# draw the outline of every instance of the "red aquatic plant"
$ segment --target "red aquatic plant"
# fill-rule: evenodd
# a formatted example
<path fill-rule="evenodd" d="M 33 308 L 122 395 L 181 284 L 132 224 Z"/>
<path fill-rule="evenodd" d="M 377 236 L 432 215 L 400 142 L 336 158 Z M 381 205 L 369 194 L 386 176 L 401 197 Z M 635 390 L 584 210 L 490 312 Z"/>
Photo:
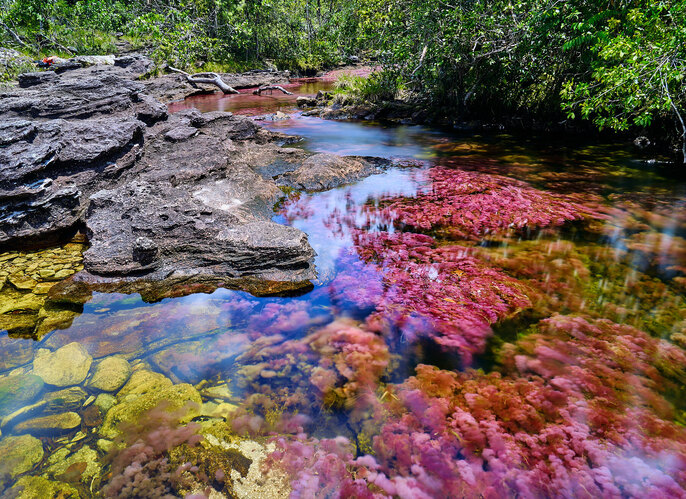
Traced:
<path fill-rule="evenodd" d="M 368 206 L 369 211 L 380 211 L 380 216 L 393 223 L 425 231 L 437 229 L 442 229 L 454 238 L 470 240 L 479 240 L 489 234 L 511 232 L 560 225 L 570 221 L 581 220 L 587 216 L 604 217 L 597 209 L 582 205 L 569 197 L 533 188 L 527 183 L 501 176 L 441 167 L 436 167 L 425 172 L 431 182 L 420 188 L 414 197 L 394 197 L 381 200 L 380 207 Z"/>
<path fill-rule="evenodd" d="M 391 414 L 374 440 L 374 455 L 353 459 L 349 452 L 326 452 L 332 443 L 303 438 L 285 439 L 278 440 L 279 452 L 272 458 L 287 465 L 298 491 L 322 486 L 311 470 L 334 477 L 340 491 L 353 489 L 360 496 L 437 497 L 684 497 L 683 487 L 686 483 L 686 432 L 672 421 L 672 407 L 666 398 L 675 377 L 683 380 L 686 355 L 682 349 L 628 326 L 580 317 L 556 316 L 541 322 L 538 331 L 505 348 L 502 355 L 502 373 L 450 372 L 426 365 L 418 365 L 416 375 L 394 389 L 395 394 L 386 405 Z M 298 460 L 289 459 L 292 452 L 297 450 Z"/>
<path fill-rule="evenodd" d="M 527 288 L 495 268 L 486 265 L 475 256 L 472 249 L 456 245 L 435 247 L 435 242 L 430 236 L 408 233 L 365 232 L 359 231 L 355 235 L 355 246 L 360 258 L 369 264 L 375 264 L 382 279 L 382 290 L 373 285 L 371 294 L 359 296 L 354 287 L 339 285 L 338 280 L 362 282 L 359 278 L 349 276 L 350 272 L 368 270 L 363 266 L 354 267 L 335 279 L 330 287 L 338 292 L 338 301 L 368 306 L 374 303 L 374 311 L 367 319 L 367 328 L 387 335 L 399 335 L 404 340 L 411 343 L 420 338 L 430 339 L 444 348 L 456 351 L 466 365 L 471 364 L 473 354 L 482 352 L 491 333 L 491 324 L 531 305 L 526 295 Z"/>

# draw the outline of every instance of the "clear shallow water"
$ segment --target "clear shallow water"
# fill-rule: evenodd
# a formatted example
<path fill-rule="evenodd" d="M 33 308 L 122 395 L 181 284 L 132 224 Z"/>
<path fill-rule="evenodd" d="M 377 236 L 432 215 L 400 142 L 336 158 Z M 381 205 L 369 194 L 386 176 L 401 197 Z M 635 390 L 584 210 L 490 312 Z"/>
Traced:
<path fill-rule="evenodd" d="M 297 297 L 256 298 L 246 293 L 221 289 L 148 303 L 140 295 L 100 294 L 66 303 L 27 301 L 27 292 L 9 284 L 2 290 L 4 303 L 17 304 L 2 315 L 12 335 L 3 337 L 0 365 L 20 394 L 5 386 L 4 414 L 48 398 L 59 388 L 47 385 L 31 397 L 28 377 L 41 348 L 55 351 L 77 341 L 97 362 L 115 355 L 125 358 L 134 371 L 160 373 L 178 387 L 192 385 L 205 405 L 194 419 L 206 425 L 225 420 L 249 442 L 274 437 L 267 468 L 287 471 L 287 484 L 275 489 L 324 497 L 375 494 L 406 497 L 513 496 L 681 496 L 686 482 L 686 442 L 684 404 L 686 325 L 686 184 L 634 166 L 632 151 L 613 144 L 574 144 L 530 137 L 459 135 L 418 127 L 326 121 L 294 114 L 290 120 L 265 124 L 273 129 L 306 137 L 301 146 L 313 151 L 382 156 L 399 160 L 398 166 L 349 186 L 322 193 L 292 195 L 275 212 L 275 219 L 304 230 L 317 253 L 318 278 L 312 291 Z M 83 402 L 51 411 L 77 413 L 82 420 L 75 428 L 23 429 L 20 424 L 45 415 L 44 407 L 14 416 L 2 428 L 2 436 L 37 435 L 46 457 L 19 474 L 0 466 L 9 487 L 24 473 L 56 480 L 87 496 L 109 481 L 104 440 L 110 440 L 108 412 Z M 146 442 L 145 459 L 157 462 L 171 452 L 138 423 L 130 433 Z M 96 473 L 84 455 L 64 459 L 72 469 L 55 470 L 47 460 L 65 448 L 69 457 L 88 447 L 94 454 Z M 183 488 L 156 468 L 145 472 L 178 495 Z M 116 389 L 117 407 L 132 406 L 139 395 L 123 394 Z M 90 385 L 96 364 L 82 386 L 87 396 L 103 393 Z M 129 489 L 111 485 L 110 495 L 132 496 Z M 186 443 L 176 428 L 164 441 Z M 24 269 L 25 254 L 5 261 Z M 131 478 L 115 464 L 111 476 Z M 209 477 L 209 483 L 219 490 L 223 485 Z M 268 113 L 272 103 L 257 102 Z M 27 338 L 42 330 L 40 341 Z"/>

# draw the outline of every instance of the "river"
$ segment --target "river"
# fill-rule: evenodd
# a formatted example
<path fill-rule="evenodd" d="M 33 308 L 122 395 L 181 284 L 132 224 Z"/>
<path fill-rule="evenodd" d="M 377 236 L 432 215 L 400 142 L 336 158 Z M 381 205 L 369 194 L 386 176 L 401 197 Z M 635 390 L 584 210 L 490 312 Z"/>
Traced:
<path fill-rule="evenodd" d="M 623 144 L 556 136 L 473 132 L 363 121 L 328 121 L 301 114 L 293 96 L 243 94 L 198 96 L 170 107 L 220 110 L 257 116 L 282 110 L 289 119 L 259 121 L 269 129 L 303 137 L 291 146 L 317 152 L 390 158 L 394 166 L 353 184 L 320 193 L 291 192 L 274 210 L 274 220 L 304 230 L 316 254 L 317 279 L 309 291 L 291 296 L 255 297 L 240 291 L 213 288 L 162 299 L 132 295 L 98 293 L 46 308 L 40 296 L 6 286 L 0 356 L 1 436 L 21 437 L 22 455 L 39 450 L 21 435 L 37 435 L 44 451 L 30 475 L 42 476 L 46 487 L 87 497 L 109 482 L 105 492 L 114 497 L 208 492 L 191 484 L 198 482 L 243 497 L 309 497 L 630 497 L 685 497 L 686 473 L 686 184 L 640 161 L 637 152 Z M 80 242 L 47 251 L 0 254 L 7 276 L 17 269 L 80 270 Z M 77 342 L 70 364 L 104 365 L 100 383 L 96 373 L 81 384 L 64 379 L 45 387 L 32 373 L 51 368 L 34 360 Z M 227 450 L 262 465 L 252 467 L 233 457 L 218 473 L 190 443 L 200 427 L 207 441 L 217 441 L 216 423 L 230 422 Z M 203 406 L 181 421 L 201 426 L 179 426 L 151 409 L 160 402 L 191 391 Z M 0 462 L 0 482 L 11 487 L 32 467 L 16 469 L 16 456 Z M 332 85 L 311 83 L 289 87 L 298 95 L 311 95 Z M 142 403 L 143 386 L 166 396 Z M 40 337 L 26 336 L 41 319 Z M 121 422 L 131 424 L 123 433 L 114 427 Z M 111 451 L 119 441 L 130 451 Z M 38 421 L 59 416 L 62 423 Z M 175 445 L 187 445 L 180 458 Z M 111 405 L 124 408 L 112 417 Z"/>

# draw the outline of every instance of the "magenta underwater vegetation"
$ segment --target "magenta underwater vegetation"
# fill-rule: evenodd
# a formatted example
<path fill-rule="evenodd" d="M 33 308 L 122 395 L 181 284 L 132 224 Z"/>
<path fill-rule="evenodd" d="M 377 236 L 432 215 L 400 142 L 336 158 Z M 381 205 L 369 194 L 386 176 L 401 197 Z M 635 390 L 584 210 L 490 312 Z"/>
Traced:
<path fill-rule="evenodd" d="M 681 238 L 658 232 L 660 218 L 629 224 L 642 213 L 601 207 L 597 195 L 567 197 L 535 189 L 525 183 L 482 173 L 435 168 L 428 171 L 429 182 L 413 197 L 387 197 L 361 207 L 362 218 L 333 212 L 329 224 L 349 231 L 355 254 L 342 256 L 343 269 L 327 286 L 333 304 L 366 317 L 359 328 L 386 340 L 394 356 L 399 344 L 410 345 L 428 339 L 459 358 L 459 371 L 419 363 L 413 376 L 400 383 L 389 382 L 379 361 L 374 394 L 357 397 L 349 418 L 356 428 L 351 437 L 318 438 L 300 428 L 292 436 L 274 436 L 277 447 L 267 465 L 280 467 L 292 477 L 293 497 L 686 497 L 686 433 L 681 399 L 685 378 L 686 301 L 680 292 L 684 274 Z M 576 221 L 584 223 L 588 233 L 613 231 L 619 244 L 575 243 L 558 239 L 554 230 L 528 240 L 520 235 Z M 489 373 L 473 368 L 488 348 L 493 329 L 509 321 L 519 330 L 515 338 L 500 341 Z M 314 385 L 342 387 L 340 372 L 318 369 Z M 652 270 L 668 272 L 658 277 L 635 271 L 637 258 Z M 474 245 L 488 237 L 491 245 Z M 628 324 L 644 327 L 654 336 Z"/>

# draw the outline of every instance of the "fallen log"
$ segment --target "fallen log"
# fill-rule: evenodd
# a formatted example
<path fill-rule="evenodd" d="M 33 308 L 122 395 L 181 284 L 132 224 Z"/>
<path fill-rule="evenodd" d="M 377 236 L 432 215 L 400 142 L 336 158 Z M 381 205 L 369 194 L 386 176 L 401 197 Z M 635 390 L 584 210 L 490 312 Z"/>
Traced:
<path fill-rule="evenodd" d="M 253 91 L 254 96 L 255 95 L 261 95 L 262 92 L 265 91 L 269 90 L 270 92 L 274 90 L 277 90 L 282 92 L 286 95 L 293 95 L 293 93 L 288 91 L 281 86 L 275 85 L 266 85 L 268 86 L 263 86 Z"/>
<path fill-rule="evenodd" d="M 170 71 L 176 72 L 185 75 L 188 82 L 195 87 L 198 84 L 208 84 L 217 86 L 224 94 L 238 94 L 239 92 L 229 85 L 225 83 L 217 73 L 211 72 L 205 72 L 193 74 L 192 75 L 182 70 L 168 66 L 167 66 Z"/>

